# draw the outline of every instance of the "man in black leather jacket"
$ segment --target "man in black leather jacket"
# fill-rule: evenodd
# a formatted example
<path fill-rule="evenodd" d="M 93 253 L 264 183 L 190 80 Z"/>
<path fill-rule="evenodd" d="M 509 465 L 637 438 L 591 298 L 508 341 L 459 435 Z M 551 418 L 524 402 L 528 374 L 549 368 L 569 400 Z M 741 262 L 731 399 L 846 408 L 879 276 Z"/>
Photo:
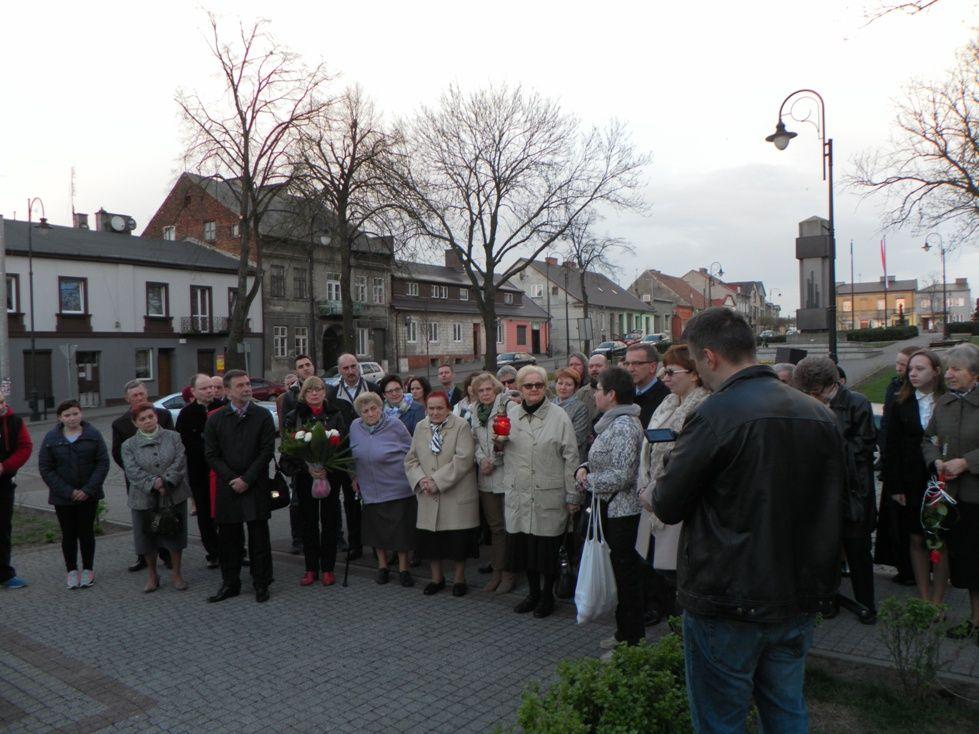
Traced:
<path fill-rule="evenodd" d="M 807 717 L 803 689 L 806 653 L 811 644 L 815 612 L 829 609 L 838 587 L 843 491 L 846 483 L 845 446 L 832 414 L 821 404 L 780 381 L 772 369 L 756 363 L 754 335 L 744 318 L 728 309 L 711 308 L 692 318 L 683 333 L 703 382 L 715 392 L 689 418 L 677 439 L 663 478 L 656 485 L 652 503 L 655 514 L 666 523 L 684 522 L 678 557 L 678 603 L 684 610 L 684 640 L 688 697 L 696 732 L 743 728 L 753 695 L 764 731 L 807 732 Z"/>

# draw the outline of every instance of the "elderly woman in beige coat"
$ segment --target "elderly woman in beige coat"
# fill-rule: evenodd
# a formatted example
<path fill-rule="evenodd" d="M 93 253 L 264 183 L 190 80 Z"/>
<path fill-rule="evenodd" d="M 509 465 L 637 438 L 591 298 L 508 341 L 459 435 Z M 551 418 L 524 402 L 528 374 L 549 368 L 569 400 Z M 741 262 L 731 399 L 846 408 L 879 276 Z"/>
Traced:
<path fill-rule="evenodd" d="M 574 473 L 579 461 L 577 440 L 571 419 L 561 407 L 547 400 L 547 372 L 534 364 L 519 370 L 517 382 L 522 398 L 521 404 L 509 406 L 508 413 L 511 423 L 511 432 L 504 449 L 505 519 L 507 534 L 506 569 L 514 572 L 525 571 L 529 586 L 529 595 L 513 609 L 518 613 L 533 612 L 537 618 L 547 617 L 554 609 L 553 589 L 559 567 L 559 549 L 568 525 L 569 514 L 576 511 L 582 500 L 575 484 Z"/>
<path fill-rule="evenodd" d="M 474 551 L 479 518 L 479 505 L 475 465 L 475 446 L 471 430 L 467 421 L 451 413 L 448 396 L 443 391 L 434 391 L 426 399 L 427 417 L 417 425 L 410 448 L 404 460 L 407 478 L 418 499 L 417 526 L 415 549 L 417 557 L 430 559 L 432 582 L 425 587 L 424 595 L 432 595 L 445 588 L 442 559 L 452 560 L 454 565 L 453 596 L 464 596 L 468 589 L 465 578 L 465 559 Z"/>

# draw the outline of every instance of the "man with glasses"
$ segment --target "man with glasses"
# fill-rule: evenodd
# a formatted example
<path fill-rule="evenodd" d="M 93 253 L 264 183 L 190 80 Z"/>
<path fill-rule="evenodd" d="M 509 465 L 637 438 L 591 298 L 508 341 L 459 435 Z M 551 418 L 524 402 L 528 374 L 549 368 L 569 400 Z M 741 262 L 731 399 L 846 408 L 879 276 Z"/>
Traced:
<path fill-rule="evenodd" d="M 636 388 L 635 403 L 640 406 L 640 423 L 645 428 L 656 409 L 669 393 L 669 389 L 656 377 L 659 360 L 659 354 L 654 345 L 642 343 L 629 346 L 623 365 L 631 375 Z"/>

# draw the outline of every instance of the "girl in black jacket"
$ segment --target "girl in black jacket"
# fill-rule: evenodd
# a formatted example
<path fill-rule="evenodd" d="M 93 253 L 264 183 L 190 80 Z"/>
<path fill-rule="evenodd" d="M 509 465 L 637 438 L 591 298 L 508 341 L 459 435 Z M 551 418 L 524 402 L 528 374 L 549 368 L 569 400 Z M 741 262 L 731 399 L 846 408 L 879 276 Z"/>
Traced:
<path fill-rule="evenodd" d="M 38 457 L 40 475 L 49 489 L 49 504 L 54 505 L 62 532 L 62 547 L 67 573 L 67 588 L 90 587 L 94 582 L 95 524 L 98 502 L 104 497 L 103 484 L 109 470 L 109 455 L 102 435 L 89 424 L 83 421 L 79 401 L 69 400 L 61 403 L 56 410 L 59 424 L 45 435 Z M 77 560 L 79 548 L 82 556 L 82 570 L 79 575 Z"/>

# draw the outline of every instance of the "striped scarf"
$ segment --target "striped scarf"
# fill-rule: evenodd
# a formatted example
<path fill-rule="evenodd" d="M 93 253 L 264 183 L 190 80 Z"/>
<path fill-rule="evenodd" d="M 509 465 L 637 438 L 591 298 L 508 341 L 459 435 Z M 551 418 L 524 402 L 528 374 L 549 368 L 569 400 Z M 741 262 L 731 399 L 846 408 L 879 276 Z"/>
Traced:
<path fill-rule="evenodd" d="M 440 424 L 431 424 L 431 430 L 432 434 L 430 444 L 430 449 L 433 455 L 439 455 L 441 452 L 443 444 L 443 439 L 441 434 L 444 423 Z"/>

